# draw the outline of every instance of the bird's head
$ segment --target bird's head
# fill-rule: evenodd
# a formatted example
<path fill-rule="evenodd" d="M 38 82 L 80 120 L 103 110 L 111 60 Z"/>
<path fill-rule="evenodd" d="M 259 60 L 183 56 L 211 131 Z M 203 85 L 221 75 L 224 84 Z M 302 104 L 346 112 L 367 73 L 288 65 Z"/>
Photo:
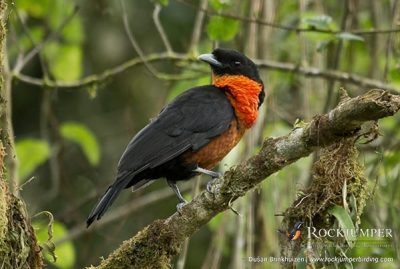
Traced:
<path fill-rule="evenodd" d="M 218 80 L 221 80 L 227 77 L 231 77 L 248 79 L 256 83 L 261 86 L 261 91 L 259 97 L 259 106 L 263 102 L 264 96 L 263 86 L 263 82 L 260 77 L 257 66 L 255 63 L 243 54 L 235 50 L 218 48 L 209 54 L 202 54 L 197 58 L 209 64 L 212 70 L 213 78 L 213 83 L 214 85 L 218 83 Z"/>
<path fill-rule="evenodd" d="M 217 48 L 210 54 L 202 54 L 197 58 L 207 63 L 212 67 L 213 75 L 217 76 L 230 75 L 242 75 L 247 77 L 261 84 L 263 83 L 259 75 L 258 69 L 255 63 L 243 54 L 235 50 Z"/>

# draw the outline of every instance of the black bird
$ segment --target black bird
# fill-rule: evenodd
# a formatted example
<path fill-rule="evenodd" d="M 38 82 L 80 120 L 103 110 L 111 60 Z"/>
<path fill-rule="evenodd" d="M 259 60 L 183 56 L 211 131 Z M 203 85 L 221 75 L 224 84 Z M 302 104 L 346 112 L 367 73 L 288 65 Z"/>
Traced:
<path fill-rule="evenodd" d="M 201 172 L 215 178 L 220 175 L 210 170 L 238 143 L 245 131 L 253 125 L 257 117 L 259 107 L 262 103 L 264 98 L 264 87 L 255 64 L 243 54 L 233 50 L 219 48 L 214 50 L 212 54 L 203 54 L 198 58 L 211 66 L 213 78 L 212 85 L 208 85 L 189 89 L 163 108 L 159 115 L 131 139 L 119 162 L 115 182 L 110 186 L 94 208 L 87 219 L 88 228 L 95 219 L 99 220 L 123 189 L 131 187 L 136 190 L 159 178 L 166 178 L 168 184 L 177 195 L 179 201 L 178 212 L 186 202 L 180 193 L 175 182 L 190 179 Z"/>

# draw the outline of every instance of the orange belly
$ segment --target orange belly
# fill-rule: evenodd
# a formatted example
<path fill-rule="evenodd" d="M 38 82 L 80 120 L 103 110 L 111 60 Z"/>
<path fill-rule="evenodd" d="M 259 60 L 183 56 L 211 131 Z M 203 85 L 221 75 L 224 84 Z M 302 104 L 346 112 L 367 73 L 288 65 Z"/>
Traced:
<path fill-rule="evenodd" d="M 245 128 L 241 126 L 238 128 L 236 119 L 232 121 L 229 129 L 227 130 L 219 136 L 211 139 L 209 143 L 201 148 L 195 152 L 190 152 L 186 153 L 183 157 L 186 163 L 190 164 L 197 163 L 199 167 L 206 169 L 211 169 L 217 165 L 231 150 L 240 140 L 245 132 Z"/>

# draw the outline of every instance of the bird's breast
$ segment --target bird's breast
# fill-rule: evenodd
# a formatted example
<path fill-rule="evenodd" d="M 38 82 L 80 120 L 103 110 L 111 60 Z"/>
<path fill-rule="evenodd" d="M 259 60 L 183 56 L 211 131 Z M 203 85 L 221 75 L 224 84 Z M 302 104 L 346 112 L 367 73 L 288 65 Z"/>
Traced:
<path fill-rule="evenodd" d="M 224 75 L 222 76 L 217 76 L 213 77 L 213 83 L 216 87 L 225 89 L 226 94 L 235 111 L 235 113 L 240 123 L 246 127 L 246 128 L 250 128 L 254 124 L 256 120 L 258 115 L 259 95 L 263 89 L 263 85 L 245 76 L 241 75 Z"/>
<path fill-rule="evenodd" d="M 190 164 L 197 163 L 201 168 L 208 169 L 212 169 L 216 165 L 235 147 L 242 137 L 245 131 L 245 128 L 239 124 L 235 118 L 230 125 L 229 129 L 220 135 L 216 137 L 211 139 L 210 142 L 198 150 L 193 152 L 188 152 L 183 155 L 183 159 L 185 163 Z"/>

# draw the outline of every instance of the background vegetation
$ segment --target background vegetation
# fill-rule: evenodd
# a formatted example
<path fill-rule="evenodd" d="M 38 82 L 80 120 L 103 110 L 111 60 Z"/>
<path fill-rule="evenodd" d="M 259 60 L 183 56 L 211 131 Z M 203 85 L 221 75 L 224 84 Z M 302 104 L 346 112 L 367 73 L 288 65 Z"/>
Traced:
<path fill-rule="evenodd" d="M 160 111 L 164 104 L 189 87 L 210 83 L 209 67 L 195 61 L 195 55 L 211 51 L 216 46 L 233 48 L 244 52 L 259 63 L 267 94 L 259 122 L 254 130 L 218 167 L 221 171 L 256 152 L 262 137 L 283 135 L 290 131 L 297 119 L 309 120 L 313 115 L 324 113 L 338 103 L 338 87 L 345 87 L 351 96 L 359 95 L 372 88 L 381 87 L 396 93 L 400 88 L 400 4 L 398 0 L 356 0 L 324 1 L 312 0 L 284 1 L 269 0 L 239 1 L 219 0 L 107 1 L 17 0 L 9 3 L 7 43 L 7 55 L 12 77 L 12 120 L 18 164 L 14 170 L 9 170 L 10 180 L 17 182 L 42 245 L 50 253 L 47 257 L 48 268 L 79 268 L 97 262 L 120 244 L 155 219 L 167 217 L 175 211 L 176 198 L 162 179 L 141 192 L 124 192 L 102 220 L 89 230 L 85 230 L 84 223 L 91 208 L 113 179 L 117 162 L 129 139 Z M 242 259 L 249 256 L 280 256 L 279 240 L 282 214 L 311 182 L 312 163 L 317 157 L 313 156 L 301 160 L 271 177 L 250 195 L 235 202 L 234 206 L 240 213 L 240 217 L 230 212 L 220 214 L 190 240 L 177 260 L 177 268 L 240 268 L 251 266 Z M 393 257 L 395 262 L 384 264 L 352 264 L 356 268 L 398 268 L 400 264 L 400 221 L 399 118 L 393 117 L 381 121 L 380 131 L 383 135 L 368 144 L 358 144 L 370 195 L 360 225 L 364 228 L 391 228 L 396 232 L 390 247 L 355 248 L 346 252 L 347 256 Z M 181 185 L 189 200 L 207 180 L 200 178 Z M 54 219 L 52 239 L 48 240 L 48 219 Z M 57 262 L 53 263 L 54 245 Z M 277 266 L 271 263 L 256 266 Z"/>

